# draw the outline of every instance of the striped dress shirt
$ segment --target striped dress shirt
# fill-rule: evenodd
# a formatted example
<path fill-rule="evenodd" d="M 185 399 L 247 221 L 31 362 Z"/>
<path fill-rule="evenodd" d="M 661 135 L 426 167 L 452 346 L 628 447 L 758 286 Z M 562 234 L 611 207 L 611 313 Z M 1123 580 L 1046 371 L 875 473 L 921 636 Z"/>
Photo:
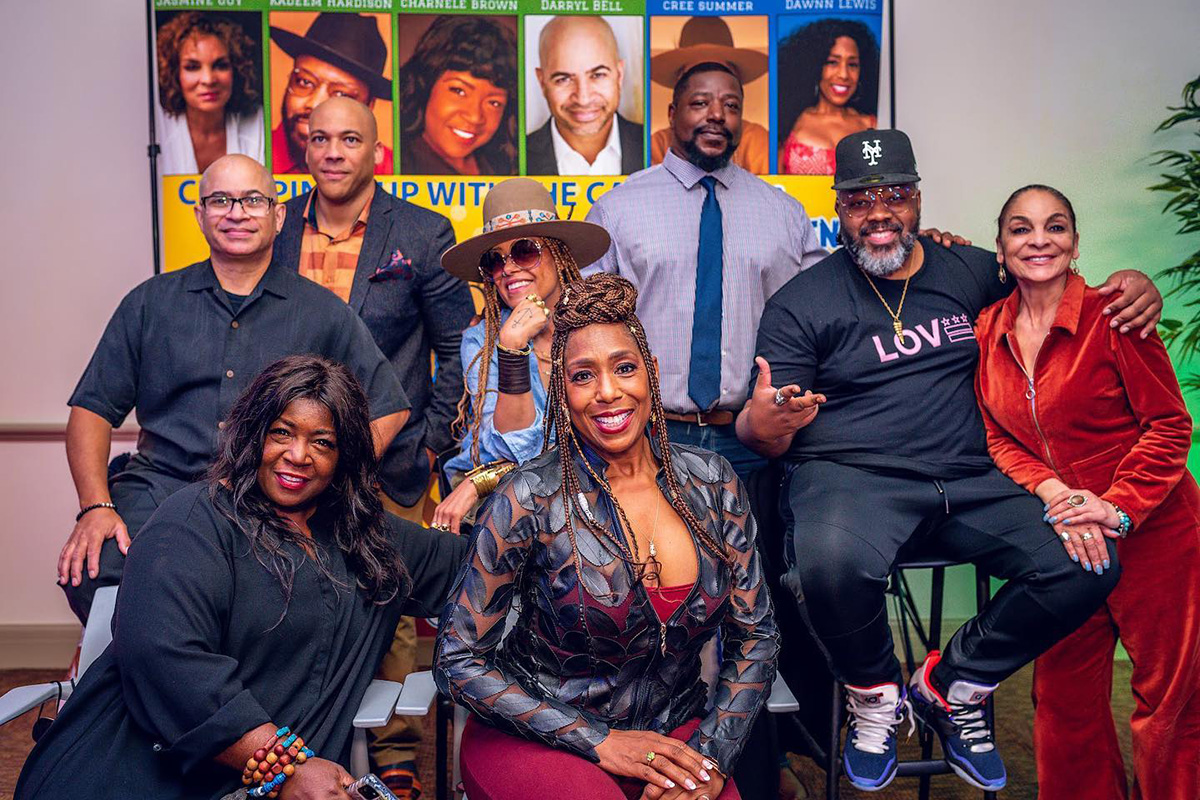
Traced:
<path fill-rule="evenodd" d="M 583 270 L 585 275 L 601 271 L 617 273 L 631 281 L 639 291 L 638 313 L 659 363 L 663 406 L 670 412 L 691 413 L 699 410 L 688 394 L 688 384 L 701 210 L 707 193 L 699 182 L 707 173 L 669 150 L 661 164 L 634 174 L 599 199 L 586 218 L 608 229 L 613 243 L 601 260 Z M 737 411 L 746 401 L 758 325 L 766 300 L 792 277 L 828 256 L 828 251 L 821 247 L 805 210 L 794 198 L 733 164 L 712 173 L 722 214 L 723 250 L 722 260 L 721 391 L 716 408 Z"/>

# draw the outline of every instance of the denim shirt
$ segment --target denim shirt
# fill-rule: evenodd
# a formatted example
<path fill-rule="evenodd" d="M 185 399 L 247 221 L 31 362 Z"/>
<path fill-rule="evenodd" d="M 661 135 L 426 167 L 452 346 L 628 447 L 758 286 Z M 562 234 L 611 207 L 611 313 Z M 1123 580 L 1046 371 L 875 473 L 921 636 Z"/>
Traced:
<path fill-rule="evenodd" d="M 671 444 L 672 462 L 684 501 L 730 557 L 728 562 L 696 542 L 699 575 L 684 604 L 662 624 L 633 568 L 576 516 L 573 541 L 565 516 L 558 451 L 547 451 L 512 472 L 485 504 L 442 620 L 435 656 L 434 676 L 441 690 L 500 730 L 597 760 L 595 749 L 612 728 L 667 733 L 691 718 L 703 717 L 687 744 L 729 772 L 741 752 L 754 721 L 770 694 L 779 646 L 772 608 L 755 545 L 756 531 L 745 489 L 723 457 L 698 448 Z M 623 536 L 612 501 L 598 487 L 576 455 L 585 509 L 601 527 Z M 713 707 L 705 714 L 707 687 L 700 676 L 700 649 L 719 632 L 724 646 Z M 505 619 L 514 601 L 519 599 L 519 620 L 505 637 Z M 589 453 L 593 468 L 602 475 L 607 465 Z M 666 495 L 665 474 L 659 470 L 658 485 Z"/>
<path fill-rule="evenodd" d="M 531 377 L 532 392 L 535 408 L 535 418 L 528 427 L 503 433 L 496 430 L 493 421 L 498 395 L 498 357 L 493 351 L 488 376 L 488 392 L 484 402 L 483 418 L 478 431 L 480 437 L 479 464 L 502 460 L 523 464 L 541 452 L 543 445 L 543 422 L 547 399 L 546 390 L 541 380 L 535 355 L 527 356 Z M 482 321 L 464 330 L 461 346 L 461 361 L 467 388 L 473 398 L 478 391 L 478 363 L 472 363 L 484 346 L 486 323 Z M 468 430 L 461 443 L 461 452 L 446 463 L 445 469 L 449 474 L 465 472 L 478 465 L 471 462 L 471 451 L 475 432 Z M 502 309 L 500 321 L 501 326 L 511 313 L 511 309 Z"/>

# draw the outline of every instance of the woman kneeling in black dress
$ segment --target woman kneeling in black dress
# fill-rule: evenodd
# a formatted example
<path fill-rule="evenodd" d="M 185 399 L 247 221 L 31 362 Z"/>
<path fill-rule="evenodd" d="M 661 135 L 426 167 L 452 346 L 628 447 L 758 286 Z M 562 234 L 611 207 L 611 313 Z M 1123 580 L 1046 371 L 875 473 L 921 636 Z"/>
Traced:
<path fill-rule="evenodd" d="M 385 515 L 374 489 L 376 471 L 366 399 L 356 379 L 343 367 L 315 356 L 292 356 L 265 368 L 231 410 L 209 480 L 181 489 L 159 508 L 130 550 L 117 603 L 113 642 L 92 666 L 26 763 L 15 798 L 217 798 L 244 787 L 243 774 L 254 797 L 280 762 L 288 762 L 270 787 L 283 799 L 344 796 L 354 714 L 384 654 L 400 614 L 427 616 L 439 612 L 465 549 L 465 541 Z M 249 763 L 263 761 L 276 743 L 282 747 L 256 777 Z"/>

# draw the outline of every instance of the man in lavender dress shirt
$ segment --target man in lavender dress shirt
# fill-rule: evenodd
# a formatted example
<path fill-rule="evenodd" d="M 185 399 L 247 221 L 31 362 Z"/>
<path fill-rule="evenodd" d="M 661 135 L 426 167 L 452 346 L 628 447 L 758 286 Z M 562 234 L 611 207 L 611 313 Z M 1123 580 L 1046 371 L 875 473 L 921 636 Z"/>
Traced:
<path fill-rule="evenodd" d="M 677 82 L 668 118 L 676 140 L 660 165 L 638 172 L 600 198 L 586 218 L 608 229 L 613 245 L 602 259 L 583 271 L 586 275 L 601 270 L 620 274 L 638 287 L 638 311 L 659 364 L 661 386 L 671 440 L 700 446 L 723 454 L 743 478 L 764 461 L 738 442 L 732 421 L 746 400 L 758 324 L 766 300 L 790 278 L 826 257 L 804 208 L 795 199 L 729 161 L 741 139 L 742 85 L 726 65 L 710 62 L 690 67 Z M 697 284 L 697 253 L 702 212 L 707 193 L 701 182 L 707 175 L 714 178 L 722 232 L 720 289 L 719 342 L 719 395 L 706 407 L 700 407 L 689 391 Z"/>

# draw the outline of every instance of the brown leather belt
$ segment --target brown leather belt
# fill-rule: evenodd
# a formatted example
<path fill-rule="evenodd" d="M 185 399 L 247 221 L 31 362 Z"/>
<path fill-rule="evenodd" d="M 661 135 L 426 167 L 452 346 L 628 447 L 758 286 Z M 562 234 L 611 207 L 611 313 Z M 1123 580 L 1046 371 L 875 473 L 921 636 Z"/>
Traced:
<path fill-rule="evenodd" d="M 710 425 L 721 426 L 732 424 L 736 418 L 733 411 L 718 409 L 706 412 L 677 413 L 664 410 L 664 416 L 669 420 L 686 423 L 695 424 L 702 427 Z"/>

